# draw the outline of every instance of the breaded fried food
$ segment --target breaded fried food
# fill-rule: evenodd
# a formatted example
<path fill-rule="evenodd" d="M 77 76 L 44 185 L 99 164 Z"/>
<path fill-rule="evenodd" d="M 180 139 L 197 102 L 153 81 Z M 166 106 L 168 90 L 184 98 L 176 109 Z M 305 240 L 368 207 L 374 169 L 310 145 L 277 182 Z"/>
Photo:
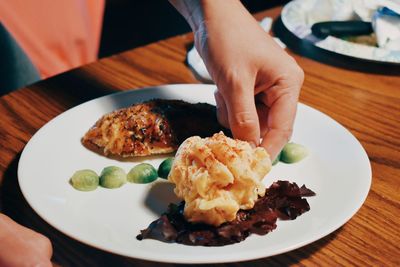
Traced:
<path fill-rule="evenodd" d="M 167 179 L 176 185 L 175 190 L 176 195 L 185 201 L 184 216 L 189 222 L 202 223 L 218 226 L 225 222 L 235 220 L 237 211 L 252 209 L 259 196 L 265 196 L 265 187 L 262 180 L 272 167 L 270 158 L 266 150 L 262 147 L 252 148 L 248 142 L 231 139 L 220 132 L 208 138 L 203 139 L 197 136 L 191 137 L 184 141 L 178 150 Z"/>
<path fill-rule="evenodd" d="M 170 100 L 156 99 L 146 102 L 132 105 L 130 107 L 117 110 L 105 115 L 97 121 L 93 127 L 85 134 L 81 141 L 88 148 L 104 155 L 122 157 L 144 156 L 174 152 L 183 141 L 190 136 L 197 135 L 205 137 L 225 129 L 218 122 L 216 116 L 216 110 L 214 106 L 204 103 L 191 104 L 180 100 Z"/>

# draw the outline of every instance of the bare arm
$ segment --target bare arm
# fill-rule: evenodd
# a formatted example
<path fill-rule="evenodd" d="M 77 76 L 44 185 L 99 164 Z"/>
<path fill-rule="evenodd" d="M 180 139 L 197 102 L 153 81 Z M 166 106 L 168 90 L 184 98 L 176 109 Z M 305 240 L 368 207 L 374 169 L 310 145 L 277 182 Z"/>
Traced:
<path fill-rule="evenodd" d="M 260 145 L 259 139 L 263 139 L 262 144 L 274 159 L 290 138 L 295 117 L 298 99 L 304 76 L 303 72 L 294 60 L 274 42 L 272 38 L 261 29 L 257 22 L 238 0 L 169 0 L 185 18 L 190 25 L 194 33 L 196 47 L 202 57 L 211 76 L 216 84 L 218 89 L 215 94 L 218 118 L 221 123 L 232 130 L 234 137 Z"/>
<path fill-rule="evenodd" d="M 50 241 L 42 235 L 18 224 L 8 217 L 0 213 L 0 266 L 6 267 L 29 266 L 38 266 L 43 267 L 52 266 L 50 259 L 52 254 L 52 247 Z"/>

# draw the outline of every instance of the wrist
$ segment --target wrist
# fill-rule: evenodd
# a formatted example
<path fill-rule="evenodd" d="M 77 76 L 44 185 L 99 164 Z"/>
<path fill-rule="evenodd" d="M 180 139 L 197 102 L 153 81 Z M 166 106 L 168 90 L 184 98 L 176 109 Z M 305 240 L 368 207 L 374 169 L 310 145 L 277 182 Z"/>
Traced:
<path fill-rule="evenodd" d="M 206 25 L 208 21 L 213 21 L 218 20 L 225 16 L 227 12 L 230 13 L 235 10 L 245 9 L 239 0 L 169 0 L 172 5 L 177 9 L 186 20 L 190 26 L 193 32 L 197 32 Z"/>
<path fill-rule="evenodd" d="M 193 32 L 197 29 L 199 24 L 203 17 L 202 6 L 202 1 L 200 0 L 169 0 L 169 1 L 185 19 L 187 21 L 191 28 Z"/>

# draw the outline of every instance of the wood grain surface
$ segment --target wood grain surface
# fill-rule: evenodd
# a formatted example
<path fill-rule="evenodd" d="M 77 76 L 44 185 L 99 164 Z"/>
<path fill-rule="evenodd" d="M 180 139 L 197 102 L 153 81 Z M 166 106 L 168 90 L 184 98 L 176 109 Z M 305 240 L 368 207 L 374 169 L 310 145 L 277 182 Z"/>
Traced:
<path fill-rule="evenodd" d="M 247 262 L 231 264 L 222 264 L 218 266 L 280 266 L 284 265 L 327 266 L 400 266 L 400 123 L 400 76 L 396 75 L 399 70 L 399 66 L 374 66 L 361 62 L 356 63 L 347 57 L 337 57 L 336 62 L 320 63 L 318 57 L 323 61 L 330 56 L 321 51 L 313 51 L 298 43 L 285 33 L 280 33 L 277 26 L 277 34 L 294 42 L 289 47 L 303 56 L 290 52 L 304 70 L 306 75 L 300 101 L 327 114 L 345 126 L 361 142 L 367 153 L 371 162 L 373 176 L 372 187 L 366 202 L 352 219 L 342 227 L 328 236 L 302 248 L 278 256 Z M 21 151 L 34 133 L 48 121 L 64 111 L 78 104 L 93 98 L 118 91 L 162 84 L 185 83 L 199 83 L 185 63 L 186 51 L 192 44 L 192 34 L 179 36 L 113 56 L 43 81 L 1 97 L 0 102 L 0 210 L 20 223 L 42 233 L 51 238 L 54 248 L 53 261 L 59 266 L 152 266 L 156 263 L 126 258 L 99 250 L 80 243 L 62 234 L 42 220 L 29 206 L 23 197 L 19 188 L 17 178 L 17 165 Z M 257 14 L 258 18 L 268 15 L 276 17 L 280 11 L 280 7 Z M 173 264 L 156 264 L 160 266 L 176 266 Z"/>

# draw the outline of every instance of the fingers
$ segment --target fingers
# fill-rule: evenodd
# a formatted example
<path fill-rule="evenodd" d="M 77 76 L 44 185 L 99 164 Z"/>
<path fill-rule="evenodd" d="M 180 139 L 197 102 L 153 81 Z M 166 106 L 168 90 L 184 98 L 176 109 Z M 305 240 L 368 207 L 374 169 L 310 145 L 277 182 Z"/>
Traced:
<path fill-rule="evenodd" d="M 293 60 L 294 64 L 288 64 L 284 71 L 276 74 L 277 78 L 273 84 L 267 88 L 262 88 L 257 96 L 257 101 L 269 108 L 267 112 L 263 117 L 267 119 L 266 127 L 262 124 L 261 129 L 266 128 L 265 134 L 263 130 L 263 132 L 261 145 L 268 151 L 272 159 L 275 159 L 283 147 L 290 139 L 292 134 L 294 121 L 296 116 L 297 104 L 301 88 L 304 78 L 304 72 Z M 262 116 L 260 114 L 260 123 L 265 125 L 265 120 L 262 120 Z M 265 84 L 265 81 L 260 84 Z"/>
<path fill-rule="evenodd" d="M 270 129 L 272 130 L 268 131 L 262 140 L 261 146 L 265 148 L 270 156 L 271 160 L 274 160 L 278 155 L 283 148 L 284 146 L 289 140 L 292 133 L 292 130 L 283 131 L 280 129 Z"/>
<path fill-rule="evenodd" d="M 296 113 L 298 97 L 298 89 L 289 87 L 282 89 L 277 86 L 272 88 L 268 95 L 266 95 L 264 99 L 270 107 L 268 112 L 267 129 L 261 144 L 269 153 L 273 160 L 279 153 L 283 147 L 290 139 L 292 133 L 294 120 Z"/>
<path fill-rule="evenodd" d="M 239 82 L 234 82 L 228 85 L 230 86 L 223 85 L 224 87 L 219 91 L 219 95 L 217 94 L 218 99 L 221 95 L 220 103 L 224 102 L 226 109 L 226 116 L 234 138 L 250 142 L 257 146 L 259 145 L 260 135 L 260 130 L 258 116 L 255 104 L 254 95 L 254 83 L 244 80 Z M 223 109 L 222 107 L 220 118 L 222 121 L 226 120 Z"/>
<path fill-rule="evenodd" d="M 229 128 L 228 114 L 225 102 L 221 94 L 220 94 L 217 89 L 214 93 L 215 101 L 216 99 L 217 114 L 217 118 L 220 124 L 226 128 Z"/>
<path fill-rule="evenodd" d="M 269 107 L 263 103 L 258 100 L 258 96 L 256 96 L 256 107 L 259 120 L 260 130 L 260 138 L 264 136 L 267 133 L 268 129 L 268 119 Z"/>

